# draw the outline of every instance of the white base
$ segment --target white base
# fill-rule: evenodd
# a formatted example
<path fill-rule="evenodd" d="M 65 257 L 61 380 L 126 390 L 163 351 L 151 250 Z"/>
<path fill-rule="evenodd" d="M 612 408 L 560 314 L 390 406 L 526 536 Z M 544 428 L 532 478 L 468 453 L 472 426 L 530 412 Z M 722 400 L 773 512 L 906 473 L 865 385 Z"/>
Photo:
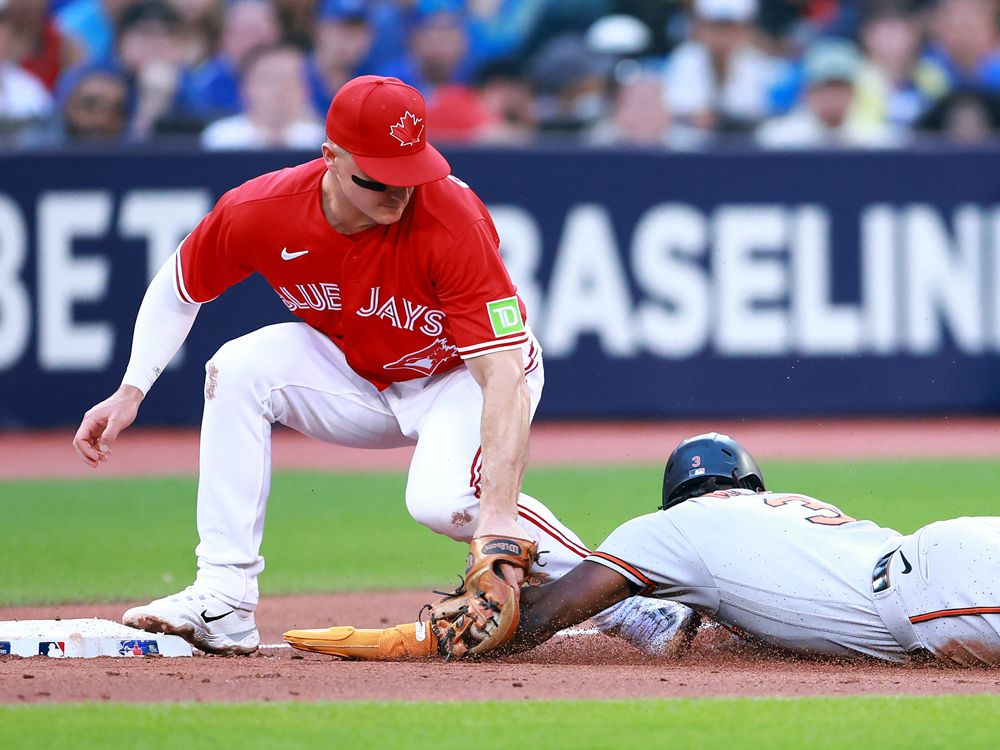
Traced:
<path fill-rule="evenodd" d="M 153 655 L 166 656 L 192 656 L 192 646 L 178 636 L 151 633 L 128 627 L 114 621 L 92 618 L 86 619 L 0 621 L 0 655 L 35 656 L 47 656 L 51 658 L 92 658 L 101 656 L 124 657 Z"/>

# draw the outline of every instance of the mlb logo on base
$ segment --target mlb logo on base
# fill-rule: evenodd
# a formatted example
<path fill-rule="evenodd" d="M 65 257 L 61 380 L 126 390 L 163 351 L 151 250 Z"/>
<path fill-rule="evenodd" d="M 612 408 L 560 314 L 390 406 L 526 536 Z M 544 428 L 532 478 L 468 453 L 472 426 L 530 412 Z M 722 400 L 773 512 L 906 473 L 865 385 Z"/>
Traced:
<path fill-rule="evenodd" d="M 40 642 L 38 646 L 38 651 L 39 655 L 48 656 L 52 658 L 61 658 L 65 657 L 65 642 Z"/>

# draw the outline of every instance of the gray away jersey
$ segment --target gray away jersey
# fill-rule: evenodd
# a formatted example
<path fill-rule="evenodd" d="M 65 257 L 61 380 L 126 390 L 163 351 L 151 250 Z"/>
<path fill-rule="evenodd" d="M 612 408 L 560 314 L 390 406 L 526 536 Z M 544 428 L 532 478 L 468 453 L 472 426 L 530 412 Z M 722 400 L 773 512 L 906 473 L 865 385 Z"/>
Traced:
<path fill-rule="evenodd" d="M 646 589 L 645 594 L 682 602 L 740 634 L 765 643 L 796 651 L 834 655 L 866 654 L 896 661 L 903 661 L 904 650 L 886 629 L 873 604 L 872 583 L 873 569 L 880 556 L 903 540 L 898 532 L 846 516 L 834 506 L 804 495 L 727 490 L 687 500 L 669 509 L 638 517 L 620 526 L 587 560 L 607 566 Z"/>

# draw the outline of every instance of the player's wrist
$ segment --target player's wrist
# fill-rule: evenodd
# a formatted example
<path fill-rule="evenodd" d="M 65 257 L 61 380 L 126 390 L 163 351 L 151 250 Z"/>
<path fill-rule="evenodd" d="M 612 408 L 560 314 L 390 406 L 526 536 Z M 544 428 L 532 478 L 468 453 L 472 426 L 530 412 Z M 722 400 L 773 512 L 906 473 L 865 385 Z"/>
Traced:
<path fill-rule="evenodd" d="M 138 391 L 143 397 L 150 390 L 156 379 L 156 374 L 152 369 L 135 366 L 130 364 L 126 369 L 120 384 L 118 392 L 125 396 L 125 387 Z"/>
<path fill-rule="evenodd" d="M 506 536 L 524 540 L 530 540 L 528 533 L 517 523 L 515 510 L 514 514 L 506 513 L 481 513 L 479 522 L 474 533 L 474 538 L 489 536 Z"/>
<path fill-rule="evenodd" d="M 122 383 L 119 387 L 116 395 L 133 402 L 137 405 L 141 403 L 144 398 L 145 394 L 139 387 L 126 383 Z"/>

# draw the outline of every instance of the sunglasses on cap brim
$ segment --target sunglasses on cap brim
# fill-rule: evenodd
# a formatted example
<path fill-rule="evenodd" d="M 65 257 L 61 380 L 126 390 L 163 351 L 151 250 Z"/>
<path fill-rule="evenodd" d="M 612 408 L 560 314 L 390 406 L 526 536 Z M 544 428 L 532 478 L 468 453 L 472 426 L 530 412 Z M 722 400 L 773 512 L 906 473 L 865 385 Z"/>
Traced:
<path fill-rule="evenodd" d="M 360 187 L 369 190 L 379 192 L 384 192 L 388 189 L 388 185 L 377 181 L 365 179 L 353 174 L 351 176 L 353 182 Z"/>

